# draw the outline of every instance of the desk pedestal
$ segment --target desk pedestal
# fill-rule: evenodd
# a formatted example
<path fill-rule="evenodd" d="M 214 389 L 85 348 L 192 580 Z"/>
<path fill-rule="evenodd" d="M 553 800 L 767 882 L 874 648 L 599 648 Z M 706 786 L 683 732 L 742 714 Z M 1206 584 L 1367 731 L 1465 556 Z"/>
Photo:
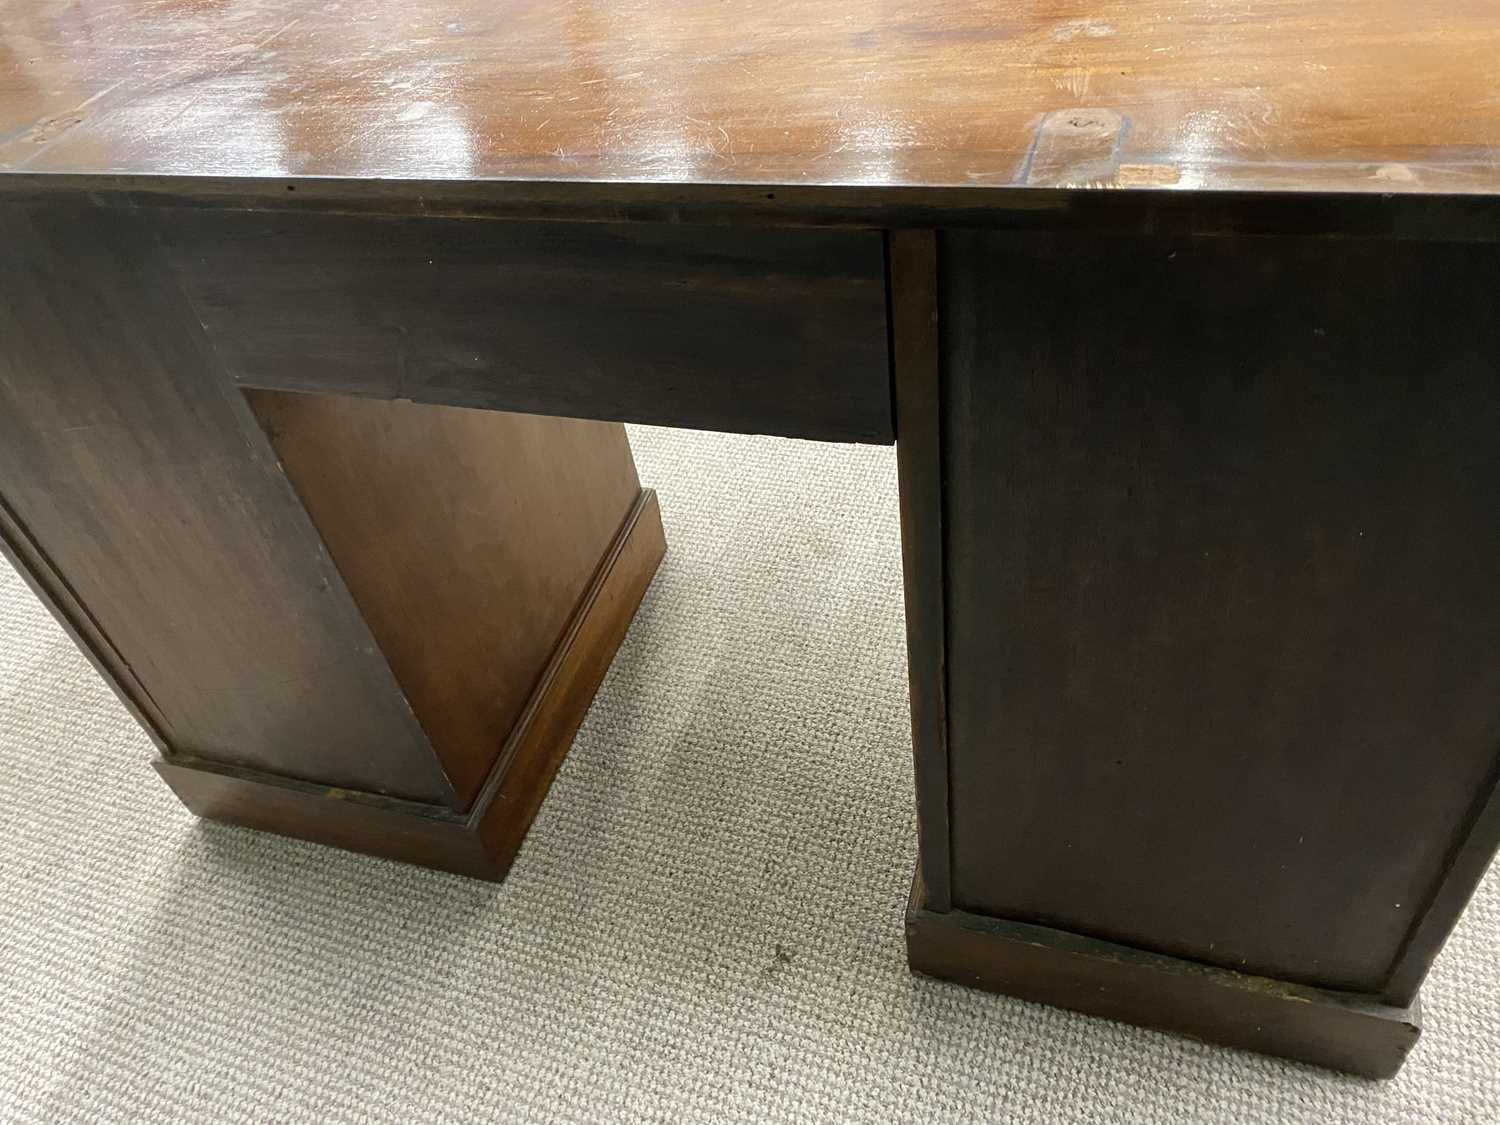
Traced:
<path fill-rule="evenodd" d="M 907 931 L 913 968 L 967 983 L 1372 1075 L 1392 1074 L 1417 1036 L 1416 989 L 1496 849 L 1500 734 L 1500 443 L 1500 256 L 1493 245 L 1283 238 L 1093 237 L 1076 233 L 960 231 L 895 239 L 893 288 L 924 305 L 896 318 L 898 423 L 909 526 L 928 533 L 908 540 L 909 612 L 941 584 L 937 610 L 912 633 L 922 872 Z"/>
<path fill-rule="evenodd" d="M 665 549 L 654 493 L 641 491 L 622 425 L 320 394 L 241 390 L 232 385 L 148 223 L 103 207 L 0 208 L 0 544 L 161 747 L 160 773 L 189 807 L 202 815 L 490 879 L 504 876 Z"/>

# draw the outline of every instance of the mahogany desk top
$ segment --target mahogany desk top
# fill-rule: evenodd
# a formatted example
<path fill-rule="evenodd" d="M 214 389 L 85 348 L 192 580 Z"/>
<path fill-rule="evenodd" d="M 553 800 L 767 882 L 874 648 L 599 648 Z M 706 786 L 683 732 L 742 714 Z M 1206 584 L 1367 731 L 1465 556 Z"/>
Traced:
<path fill-rule="evenodd" d="M 847 4 L 745 0 L 447 0 L 395 5 L 372 0 L 0 0 L 0 171 L 78 177 L 88 186 L 268 196 L 300 178 L 435 182 L 426 203 L 615 213 L 625 206 L 733 204 L 747 217 L 768 212 L 887 221 L 903 206 L 1042 208 L 1050 190 L 1095 185 L 1171 192 L 1348 193 L 1381 195 L 1500 195 L 1500 20 L 1483 0 L 1417 5 L 1401 0 L 1161 0 L 1078 3 L 1011 0 Z M 345 197 L 359 185 L 311 183 L 292 189 Z M 1297 225 L 1364 223 L 1357 207 L 1349 218 L 1301 219 Z M 790 194 L 736 191 L 735 186 L 785 186 Z"/>

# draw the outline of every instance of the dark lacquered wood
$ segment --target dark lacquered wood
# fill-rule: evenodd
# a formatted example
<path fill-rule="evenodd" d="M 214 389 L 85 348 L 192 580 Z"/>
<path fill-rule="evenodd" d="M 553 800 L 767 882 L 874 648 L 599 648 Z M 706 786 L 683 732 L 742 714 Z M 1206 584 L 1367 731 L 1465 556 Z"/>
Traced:
<path fill-rule="evenodd" d="M 752 230 L 635 224 L 510 223 L 460 220 L 176 210 L 153 215 L 211 344 L 231 377 L 244 386 L 323 391 L 517 411 L 839 440 L 889 442 L 892 436 L 881 237 L 877 232 Z"/>
<path fill-rule="evenodd" d="M 1500 194 L 1378 194 L 1354 191 L 1305 192 L 1233 190 L 1193 192 L 1164 190 L 1020 187 L 975 189 L 962 187 L 757 185 L 505 180 L 437 180 L 401 181 L 333 178 L 272 179 L 249 177 L 0 172 L 0 197 L 23 202 L 45 202 L 68 198 L 118 206 L 188 210 L 202 207 L 287 213 L 348 214 L 570 221 L 677 223 L 809 228 L 1075 230 L 1105 234 L 1296 235 L 1500 242 Z"/>
<path fill-rule="evenodd" d="M 1421 1033 L 1421 1004 L 1396 1006 L 1365 996 L 1329 991 L 1202 965 L 1048 928 L 955 911 L 937 912 L 922 900 L 919 882 L 905 914 L 909 963 L 915 972 L 1103 1017 L 1188 1035 L 1193 1038 L 1311 1063 L 1373 1078 L 1389 1077 L 1399 1070 Z"/>
<path fill-rule="evenodd" d="M 1313 241 L 1095 240 L 1071 236 L 947 234 L 941 243 L 949 728 L 955 904 L 971 912 L 1044 925 L 1257 974 L 1410 1000 L 1421 975 L 1396 969 L 1430 959 L 1496 843 L 1494 821 L 1480 815 L 1493 796 L 1500 738 L 1500 620 L 1492 594 L 1500 543 L 1500 380 L 1500 256 L 1492 246 Z"/>
<path fill-rule="evenodd" d="M 183 782 L 185 799 L 206 815 L 274 825 L 301 808 L 301 834 L 320 839 L 315 809 L 329 811 L 328 838 L 341 840 L 342 806 L 285 796 L 334 789 L 388 811 L 391 801 L 459 815 L 495 777 L 516 788 L 485 823 L 518 846 L 616 644 L 659 555 L 660 519 L 642 495 L 622 425 L 333 396 L 235 389 L 147 218 L 115 208 L 0 204 L 0 474 L 0 543 L 162 747 L 165 777 L 207 771 L 218 780 Z M 547 685 L 560 654 L 591 673 L 566 690 Z M 602 589 L 612 602 L 574 643 L 567 631 Z M 622 553 L 633 563 L 613 577 L 600 563 Z M 644 529 L 626 551 L 621 527 Z"/>
<path fill-rule="evenodd" d="M 898 434 L 923 878 L 913 963 L 930 972 L 1372 1074 L 1394 1070 L 1415 1029 L 1399 1009 L 1412 995 L 1500 838 L 1492 578 L 1500 107 L 1492 93 L 1500 23 L 1488 5 L 1366 0 L 1057 4 L 993 0 L 875 6 L 438 0 L 419 6 L 0 0 L 0 201 L 29 244 L 0 273 L 14 293 L 0 374 L 45 400 L 104 403 L 120 424 L 97 444 L 98 410 L 31 406 L 0 427 L 0 540 L 169 750 L 180 711 L 211 735 L 253 734 L 251 757 L 329 725 L 333 757 L 380 782 L 312 831 L 328 792 L 239 766 L 168 765 L 211 814 L 368 849 L 428 855 L 430 825 L 401 830 L 387 792 L 441 799 L 418 819 L 463 827 L 447 862 L 493 875 L 513 852 L 604 665 L 597 651 L 548 668 L 479 789 L 475 809 L 515 804 L 514 821 L 464 818 L 419 724 L 390 717 L 397 682 L 428 674 L 419 629 L 367 625 L 239 394 L 227 384 L 872 441 Z M 269 660 L 277 617 L 249 620 L 251 604 L 314 621 L 266 695 L 201 718 L 204 678 L 236 643 Z M 321 518 L 367 599 L 384 579 L 368 552 L 379 520 L 340 522 L 334 502 Z M 199 575 L 200 564 L 231 577 L 186 588 L 181 621 L 135 586 Z M 99 486 L 94 478 L 165 450 L 174 477 Z M 373 698 L 363 722 L 392 744 L 360 759 L 345 718 Z M 303 717 L 294 691 L 333 681 L 327 713 Z M 154 566 L 113 566 L 112 549 L 137 533 Z M 1351 1006 L 1286 980 L 1364 989 Z M 385 643 L 411 658 L 394 676 L 378 653 Z M 629 615 L 593 632 L 606 649 Z M 352 461 L 329 495 L 351 493 Z"/>
<path fill-rule="evenodd" d="M 247 399 L 455 790 L 457 807 L 466 807 L 490 771 L 600 564 L 641 492 L 623 425 L 316 394 L 250 391 Z"/>
<path fill-rule="evenodd" d="M 222 372 L 149 233 L 126 214 L 98 208 L 0 206 L 0 468 L 0 496 L 34 555 L 47 563 L 34 577 L 57 589 L 52 604 L 75 610 L 75 627 L 92 635 L 121 692 L 133 699 L 163 742 L 179 752 L 304 777 L 306 747 L 317 747 L 319 781 L 419 800 L 451 803 L 454 794 L 344 584 L 248 409 Z"/>
<path fill-rule="evenodd" d="M 156 769 L 188 808 L 203 817 L 491 881 L 502 881 L 513 863 L 534 818 L 666 548 L 654 492 L 640 494 L 590 583 L 585 595 L 468 811 L 392 800 L 367 793 L 334 789 L 180 756 L 157 761 Z"/>
<path fill-rule="evenodd" d="M 655 493 L 646 489 L 628 518 L 532 695 L 475 805 L 497 810 L 471 819 L 489 855 L 514 856 L 579 728 L 667 548 Z"/>
<path fill-rule="evenodd" d="M 1383 995 L 1398 1000 L 1414 996 L 1494 859 L 1500 839 L 1500 762 L 1496 762 L 1496 771 L 1477 786 L 1472 806 L 1447 858 L 1441 882 L 1429 897 L 1407 935 L 1383 990 Z"/>
<path fill-rule="evenodd" d="M 160 751 L 167 752 L 168 748 L 160 732 L 165 724 L 144 688 L 61 575 L 46 557 L 0 496 L 0 552 L 21 576 L 36 597 L 44 605 Z"/>
<path fill-rule="evenodd" d="M 267 0 L 227 7 L 126 0 L 5 0 L 0 5 L 0 168 L 200 176 L 204 175 L 596 181 L 992 186 L 1102 183 L 1182 191 L 1233 188 L 1403 193 L 1500 191 L 1500 110 L 1491 96 L 1500 27 L 1487 3 L 1415 5 L 1399 0 L 1148 1 L 1057 5 L 1030 0 L 957 0 L 865 6 L 674 0 L 514 0 L 501 4 L 440 0 L 416 6 L 349 0 L 336 7 Z M 1071 160 L 1045 162 L 1060 174 L 1042 179 L 1033 157 L 1046 124 L 1096 110 L 1122 122 L 1114 153 L 1080 180 Z"/>
<path fill-rule="evenodd" d="M 152 765 L 177 798 L 197 817 L 431 868 L 478 879 L 502 879 L 506 868 L 496 866 L 467 825 L 467 817 L 437 804 L 371 801 L 364 793 L 333 788 L 181 756 L 157 759 Z"/>
<path fill-rule="evenodd" d="M 891 301 L 891 357 L 897 426 L 905 611 L 921 875 L 930 908 L 943 911 L 951 906 L 949 805 L 950 801 L 947 755 L 946 650 L 944 634 L 944 586 L 938 330 L 937 252 L 935 231 L 894 231 L 887 237 Z"/>

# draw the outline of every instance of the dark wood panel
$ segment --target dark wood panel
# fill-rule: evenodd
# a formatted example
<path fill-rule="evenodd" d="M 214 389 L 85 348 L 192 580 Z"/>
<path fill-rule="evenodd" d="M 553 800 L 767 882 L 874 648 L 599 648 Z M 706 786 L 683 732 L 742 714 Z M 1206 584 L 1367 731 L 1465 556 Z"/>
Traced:
<path fill-rule="evenodd" d="M 11 205 L 0 209 L 0 497 L 66 596 L 54 600 L 65 610 L 89 615 L 74 625 L 119 667 L 114 678 L 141 701 L 159 735 L 176 751 L 300 777 L 311 766 L 305 748 L 316 747 L 317 780 L 422 800 L 451 801 L 452 791 L 381 655 L 240 395 L 224 377 L 149 233 L 127 215 L 96 208 L 40 208 Z"/>
<path fill-rule="evenodd" d="M 217 353 L 237 381 L 247 386 L 324 391 L 514 411 L 839 440 L 889 442 L 892 436 L 881 237 L 871 232 L 552 224 L 236 212 L 173 211 L 157 215 L 162 231 Z"/>
<path fill-rule="evenodd" d="M 1485 875 L 1497 851 L 1496 841 L 1500 839 L 1500 761 L 1496 762 L 1494 774 L 1478 787 L 1469 817 L 1467 830 L 1456 839 L 1447 860 L 1442 883 L 1428 899 L 1410 930 L 1383 991 L 1386 997 L 1399 1001 L 1415 996 L 1438 954 Z"/>
<path fill-rule="evenodd" d="M 198 817 L 436 869 L 473 878 L 498 881 L 504 876 L 467 825 L 465 816 L 437 805 L 384 803 L 365 800 L 349 791 L 296 782 L 283 776 L 244 771 L 187 757 L 156 760 L 154 767 L 183 805 Z"/>
<path fill-rule="evenodd" d="M 1396 1074 L 1421 1034 L 1420 1003 L 1394 1007 L 1363 996 L 1328 991 L 1205 966 L 1044 927 L 977 916 L 960 911 L 936 912 L 915 891 L 906 916 L 908 958 L 913 971 L 1046 1004 L 1186 1035 L 1209 1042 L 1276 1055 L 1379 1079 Z"/>
<path fill-rule="evenodd" d="M 658 0 L 601 4 L 583 0 L 429 0 L 419 5 L 343 0 L 336 9 L 287 0 L 168 6 L 148 0 L 0 0 L 0 168 L 196 176 L 284 176 L 656 184 L 663 200 L 681 183 L 809 185 L 835 195 L 848 186 L 955 186 L 974 196 L 1007 185 L 1146 187 L 1386 194 L 1500 191 L 1500 111 L 1493 94 L 1500 25 L 1488 3 L 1413 4 L 1408 0 L 1242 0 L 1234 4 L 1149 0 L 1094 0 L 1086 5 L 1023 0 L 891 0 L 878 4 L 804 0 Z M 1129 122 L 1105 160 L 1091 166 L 1037 157 L 1048 119 L 1100 111 Z"/>
<path fill-rule="evenodd" d="M 665 542 L 654 492 L 640 494 L 592 579 L 589 588 L 468 812 L 381 798 L 367 793 L 337 790 L 182 757 L 156 762 L 156 768 L 182 801 L 200 816 L 364 853 L 423 865 L 471 877 L 500 882 L 509 870 L 664 553 Z"/>
<path fill-rule="evenodd" d="M 1500 492 L 1500 254 L 1494 247 L 1253 240 L 1110 240 L 978 233 L 945 235 L 941 250 L 954 902 L 963 908 L 1270 976 L 1368 992 L 1389 991 L 1396 959 L 1431 903 L 1445 900 L 1448 924 L 1470 888 L 1444 882 L 1455 857 L 1493 853 L 1495 824 L 1477 820 L 1491 798 L 1500 739 L 1500 528 L 1495 499 Z M 1483 865 L 1468 861 L 1454 877 L 1471 882 Z M 1427 959 L 1447 924 L 1426 929 Z"/>
<path fill-rule="evenodd" d="M 488 773 L 603 558 L 639 495 L 639 483 L 623 425 L 316 394 L 251 391 L 246 396 L 464 806 Z"/>
<path fill-rule="evenodd" d="M 0 172 L 0 198 L 23 202 L 72 199 L 128 208 L 256 210 L 270 212 L 550 221 L 878 229 L 982 228 L 989 230 L 1077 230 L 1104 234 L 1305 235 L 1500 242 L 1500 194 L 1381 194 L 1340 191 L 1312 194 L 1242 190 L 1203 192 L 1126 189 L 1102 191 L 1033 187 L 985 188 L 915 186 L 699 183 L 672 184 L 514 180 L 395 180 L 258 176 L 136 176 L 114 173 Z"/>
<path fill-rule="evenodd" d="M 936 235 L 934 231 L 894 231 L 888 237 L 892 369 L 896 416 L 905 612 L 919 840 L 919 861 L 930 909 L 946 910 L 951 902 L 944 599 Z"/>
<path fill-rule="evenodd" d="M 648 489 L 641 493 L 539 682 L 537 689 L 503 750 L 498 767 L 482 791 L 476 805 L 496 811 L 471 817 L 489 853 L 506 858 L 517 854 L 546 793 L 578 731 L 667 549 L 656 492 Z"/>
<path fill-rule="evenodd" d="M 163 753 L 171 752 L 161 732 L 168 725 L 148 693 L 94 619 L 6 505 L 0 495 L 0 551 L 89 661 L 133 717 Z"/>

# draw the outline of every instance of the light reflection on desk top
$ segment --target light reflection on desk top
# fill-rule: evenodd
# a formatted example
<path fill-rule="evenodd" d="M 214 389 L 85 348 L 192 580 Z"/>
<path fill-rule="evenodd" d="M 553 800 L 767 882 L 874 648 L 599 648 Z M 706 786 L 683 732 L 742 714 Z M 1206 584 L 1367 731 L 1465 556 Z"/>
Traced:
<path fill-rule="evenodd" d="M 1119 0 L 1110 3 L 1033 0 L 788 0 L 312 0 L 0 0 L 0 171 L 231 177 L 336 176 L 383 179 L 596 181 L 813 185 L 1222 188 L 1500 194 L 1500 6 L 1485 0 L 1422 4 L 1397 0 Z"/>

